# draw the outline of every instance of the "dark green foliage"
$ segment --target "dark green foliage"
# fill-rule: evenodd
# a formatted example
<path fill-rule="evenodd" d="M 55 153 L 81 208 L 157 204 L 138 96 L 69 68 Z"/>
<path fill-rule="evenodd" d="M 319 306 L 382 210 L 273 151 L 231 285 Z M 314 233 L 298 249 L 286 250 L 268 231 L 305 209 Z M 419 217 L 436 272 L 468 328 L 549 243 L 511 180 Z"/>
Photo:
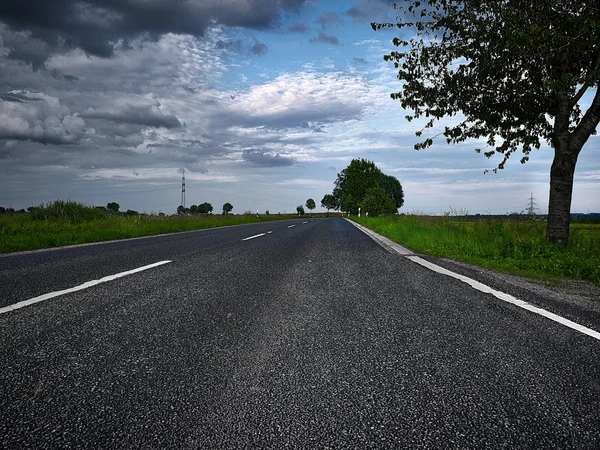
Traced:
<path fill-rule="evenodd" d="M 304 207 L 302 205 L 298 205 L 296 208 L 297 213 L 300 215 L 304 215 L 305 213 Z"/>
<path fill-rule="evenodd" d="M 374 162 L 364 159 L 353 159 L 347 168 L 341 171 L 338 175 L 334 185 L 332 204 L 343 211 L 348 211 L 354 214 L 358 214 L 358 209 L 363 203 L 368 191 L 374 188 L 381 188 L 386 196 L 388 196 L 395 207 L 390 213 L 395 213 L 397 209 L 403 205 L 404 201 L 404 195 L 401 184 L 395 177 L 384 174 L 381 170 L 377 168 Z M 371 192 L 371 196 L 370 205 L 375 197 Z M 324 197 L 323 202 L 327 199 Z"/>
<path fill-rule="evenodd" d="M 197 212 L 200 214 L 208 214 L 212 212 L 213 210 L 213 208 L 211 204 L 207 202 L 205 202 L 197 206 Z"/>
<path fill-rule="evenodd" d="M 337 200 L 335 196 L 331 194 L 326 194 L 321 201 L 321 207 L 326 208 L 328 212 L 332 209 L 334 210 L 338 210 L 339 209 L 339 205 Z"/>
<path fill-rule="evenodd" d="M 404 203 L 404 196 L 403 189 L 399 181 L 395 177 L 383 174 L 382 173 L 380 181 L 380 185 L 387 195 L 391 198 L 396 209 L 402 207 Z"/>
<path fill-rule="evenodd" d="M 114 202 L 109 202 L 106 207 L 110 212 L 117 213 L 119 212 L 120 206 L 118 203 Z"/>
<path fill-rule="evenodd" d="M 521 163 L 528 161 L 532 150 L 539 149 L 543 140 L 554 149 L 554 160 L 550 174 L 550 190 L 547 240 L 563 245 L 568 243 L 570 210 L 574 173 L 578 154 L 600 121 L 600 89 L 596 89 L 600 81 L 600 9 L 597 2 L 564 0 L 529 0 L 509 1 L 487 0 L 406 0 L 394 7 L 399 11 L 398 23 L 372 24 L 373 29 L 392 27 L 400 29 L 407 38 L 394 38 L 393 43 L 399 49 L 384 56 L 398 71 L 398 78 L 402 83 L 401 91 L 391 94 L 407 111 L 406 120 L 426 119 L 424 128 L 415 134 L 422 140 L 414 146 L 418 150 L 431 146 L 437 137 L 443 136 L 448 144 L 460 143 L 470 139 L 482 140 L 488 145 L 475 149 L 489 158 L 498 153 L 501 159 L 495 170 L 503 169 L 510 156 L 521 151 Z M 462 118 L 457 124 L 446 126 L 441 134 L 424 134 L 436 125 L 436 120 L 461 114 Z M 596 91 L 587 112 L 582 110 L 580 102 L 587 90 Z"/>
<path fill-rule="evenodd" d="M 353 159 L 349 165 L 338 174 L 335 184 L 333 195 L 337 198 L 342 210 L 351 212 L 353 214 L 357 214 L 361 203 L 367 191 L 374 186 L 378 186 L 381 178 L 382 172 L 376 167 L 374 162 L 362 158 L 360 159 Z"/>
<path fill-rule="evenodd" d="M 376 186 L 367 191 L 360 206 L 363 214 L 368 215 L 370 217 L 375 217 L 383 215 L 395 214 L 397 210 L 393 200 L 382 187 Z"/>
<path fill-rule="evenodd" d="M 231 203 L 228 202 L 224 204 L 222 208 L 223 214 L 226 215 L 230 213 L 232 211 L 233 207 Z"/>
<path fill-rule="evenodd" d="M 305 205 L 307 209 L 311 212 L 312 212 L 312 210 L 316 208 L 316 204 L 314 200 L 314 199 L 311 198 L 307 199 L 307 200 Z"/>

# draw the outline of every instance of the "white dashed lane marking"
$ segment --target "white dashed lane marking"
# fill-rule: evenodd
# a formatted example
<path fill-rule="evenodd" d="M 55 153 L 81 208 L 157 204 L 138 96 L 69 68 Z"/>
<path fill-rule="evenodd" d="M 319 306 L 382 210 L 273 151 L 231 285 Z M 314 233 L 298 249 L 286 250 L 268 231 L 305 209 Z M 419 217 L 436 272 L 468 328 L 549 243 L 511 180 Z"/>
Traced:
<path fill-rule="evenodd" d="M 56 291 L 26 300 L 19 302 L 15 304 L 0 308 L 0 314 L 6 313 L 18 309 L 56 297 L 89 288 L 99 284 L 114 280 L 123 277 L 169 263 L 172 261 L 166 260 L 123 272 L 101 278 L 101 279 L 89 281 L 78 286 L 70 288 L 64 290 Z"/>

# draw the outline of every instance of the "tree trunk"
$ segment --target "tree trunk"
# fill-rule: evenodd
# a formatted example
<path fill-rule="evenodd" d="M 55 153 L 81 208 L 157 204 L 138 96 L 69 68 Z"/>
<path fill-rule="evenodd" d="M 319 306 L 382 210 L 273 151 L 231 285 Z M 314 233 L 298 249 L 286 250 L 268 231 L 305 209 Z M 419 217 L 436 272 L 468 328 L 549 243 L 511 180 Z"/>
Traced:
<path fill-rule="evenodd" d="M 547 233 L 546 237 L 548 241 L 564 246 L 568 245 L 571 206 L 574 174 L 576 164 L 579 151 L 572 152 L 569 148 L 569 143 L 564 141 L 555 146 L 555 154 L 550 173 L 550 190 L 548 212 Z"/>

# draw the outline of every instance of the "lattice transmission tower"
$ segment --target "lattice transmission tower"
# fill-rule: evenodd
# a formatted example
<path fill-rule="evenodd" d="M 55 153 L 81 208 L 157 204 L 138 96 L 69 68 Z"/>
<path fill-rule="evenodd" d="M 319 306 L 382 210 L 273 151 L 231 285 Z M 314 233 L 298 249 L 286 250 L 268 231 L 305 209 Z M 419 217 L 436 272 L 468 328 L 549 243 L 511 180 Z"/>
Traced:
<path fill-rule="evenodd" d="M 185 190 L 186 192 L 185 185 L 185 170 L 183 167 L 182 172 L 182 181 L 181 200 L 181 207 L 182 205 L 185 209 Z"/>
<path fill-rule="evenodd" d="M 531 193 L 531 195 L 529 199 L 528 200 L 526 207 L 526 213 L 531 216 L 536 215 L 539 213 L 538 203 L 534 201 L 537 199 L 533 197 L 533 193 Z"/>

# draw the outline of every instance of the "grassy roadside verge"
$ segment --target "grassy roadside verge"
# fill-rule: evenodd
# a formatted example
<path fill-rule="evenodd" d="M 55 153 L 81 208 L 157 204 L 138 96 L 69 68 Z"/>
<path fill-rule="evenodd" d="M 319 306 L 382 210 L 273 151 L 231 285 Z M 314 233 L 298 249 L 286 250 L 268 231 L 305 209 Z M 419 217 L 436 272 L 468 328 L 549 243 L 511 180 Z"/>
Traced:
<path fill-rule="evenodd" d="M 0 253 L 5 253 L 111 240 L 139 237 L 186 231 L 294 218 L 296 215 L 237 215 L 179 216 L 167 216 L 136 214 L 131 216 L 107 213 L 89 206 L 68 202 L 56 202 L 30 213 L 0 215 Z"/>
<path fill-rule="evenodd" d="M 400 216 L 378 218 L 352 217 L 353 220 L 416 252 L 442 258 L 448 258 L 512 274 L 547 280 L 566 278 L 589 281 L 600 285 L 600 224 L 572 224 L 569 247 L 562 249 L 545 241 L 545 222 L 538 220 L 491 219 L 479 220 L 471 220 L 454 217 Z"/>

